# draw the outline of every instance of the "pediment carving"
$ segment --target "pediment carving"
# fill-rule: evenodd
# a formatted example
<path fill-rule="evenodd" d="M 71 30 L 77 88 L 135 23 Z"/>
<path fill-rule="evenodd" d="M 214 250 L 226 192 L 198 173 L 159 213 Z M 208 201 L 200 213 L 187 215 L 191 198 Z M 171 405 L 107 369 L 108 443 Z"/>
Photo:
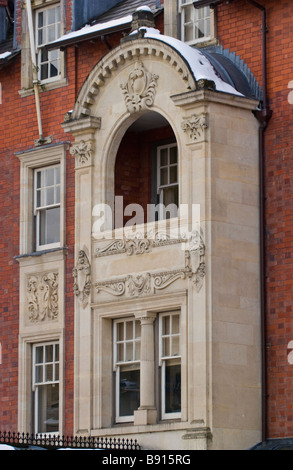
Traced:
<path fill-rule="evenodd" d="M 150 108 L 153 105 L 155 96 L 158 79 L 158 75 L 150 73 L 145 69 L 144 65 L 140 60 L 135 63 L 134 69 L 130 73 L 127 82 L 121 85 L 121 87 L 127 109 L 131 114 L 143 110 Z"/>

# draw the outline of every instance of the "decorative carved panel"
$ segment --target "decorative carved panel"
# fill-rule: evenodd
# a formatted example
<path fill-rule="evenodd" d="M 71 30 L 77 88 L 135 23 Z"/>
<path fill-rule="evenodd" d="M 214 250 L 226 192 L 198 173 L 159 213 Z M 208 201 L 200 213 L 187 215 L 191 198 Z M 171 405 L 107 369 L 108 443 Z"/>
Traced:
<path fill-rule="evenodd" d="M 75 158 L 76 162 L 76 167 L 88 166 L 92 164 L 92 159 L 94 152 L 94 144 L 92 140 L 87 141 L 81 140 L 81 141 L 75 144 L 71 147 L 70 152 Z"/>
<path fill-rule="evenodd" d="M 80 250 L 78 254 L 78 258 L 77 263 L 73 270 L 74 286 L 73 288 L 75 295 L 79 298 L 84 308 L 88 303 L 91 290 L 91 269 L 89 261 L 85 251 Z"/>
<path fill-rule="evenodd" d="M 58 318 L 59 311 L 58 308 L 58 273 L 49 272 L 51 273 L 29 275 L 26 288 L 27 297 L 28 317 L 31 322 L 42 322 L 48 320 L 54 320 Z"/>
<path fill-rule="evenodd" d="M 132 72 L 130 72 L 127 82 L 125 84 L 121 84 L 122 93 L 123 93 L 127 109 L 131 113 L 138 112 L 142 110 L 147 109 L 153 106 L 156 90 L 158 78 L 158 75 L 150 73 L 145 70 L 144 65 L 141 61 L 137 61 Z"/>

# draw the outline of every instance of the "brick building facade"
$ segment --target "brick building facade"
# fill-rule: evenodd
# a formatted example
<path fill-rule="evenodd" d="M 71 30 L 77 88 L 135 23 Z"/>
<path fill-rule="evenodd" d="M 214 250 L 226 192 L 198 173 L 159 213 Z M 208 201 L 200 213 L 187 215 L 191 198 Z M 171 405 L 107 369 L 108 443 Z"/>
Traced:
<path fill-rule="evenodd" d="M 1 218 L 0 389 L 0 430 L 43 432 L 41 424 L 57 416 L 42 415 L 41 400 L 49 400 L 51 408 L 58 402 L 58 429 L 45 428 L 64 435 L 135 436 L 143 447 L 188 449 L 247 448 L 262 440 L 292 437 L 291 287 L 292 279 L 291 247 L 292 241 L 290 135 L 292 124 L 292 50 L 291 43 L 293 5 L 285 0 L 198 1 L 202 9 L 197 10 L 190 1 L 104 1 L 105 11 L 100 11 L 97 2 L 35 1 L 31 6 L 37 66 L 32 68 L 29 16 L 30 2 L 0 1 L 0 93 Z M 125 245 L 112 245 L 92 235 L 95 203 L 113 203 L 114 196 L 123 196 L 125 205 L 136 203 L 144 208 L 163 194 L 177 204 L 200 204 L 203 239 L 197 248 L 179 249 L 178 242 L 163 244 L 160 238 L 130 256 Z M 119 383 L 127 371 L 135 383 L 138 361 L 131 357 L 131 369 L 114 357 L 120 343 L 136 345 L 136 336 L 118 338 L 118 328 L 141 328 L 140 407 L 134 405 L 129 419 Z M 174 164 L 180 175 L 178 197 L 168 179 L 167 190 L 156 192 L 162 169 L 154 165 L 153 147 L 170 151 L 176 141 L 179 157 Z M 129 83 L 139 57 L 142 61 L 141 75 L 155 80 L 151 105 L 144 105 L 145 89 L 133 95 L 141 107 L 137 110 L 126 106 L 120 86 Z M 181 390 L 180 407 L 167 409 L 168 394 L 163 390 L 166 378 L 160 371 L 168 367 L 180 375 Z M 159 356 L 166 321 L 180 323 L 180 353 Z M 49 217 L 49 210 L 60 210 L 58 240 L 50 240 L 50 223 L 44 223 L 47 242 L 42 242 L 42 217 Z M 146 36 L 137 34 L 131 15 L 144 4 L 142 22 L 151 28 Z M 54 203 L 38 205 L 38 193 L 49 191 L 54 186 Z M 43 184 L 45 171 L 55 169 L 54 183 Z M 50 370 L 53 376 L 37 381 L 38 370 Z M 142 346 L 154 344 L 154 358 L 148 358 Z M 42 133 L 38 122 L 36 101 L 39 93 Z M 204 54 L 196 58 L 187 52 L 187 46 Z M 195 75 L 205 59 L 205 76 Z M 166 36 L 158 40 L 152 27 Z M 155 25 L 150 25 L 149 9 L 153 12 Z M 58 400 L 53 394 L 60 385 Z M 154 386 L 148 389 L 151 374 Z M 173 341 L 178 332 L 170 332 Z M 45 351 L 52 356 L 46 362 Z"/>

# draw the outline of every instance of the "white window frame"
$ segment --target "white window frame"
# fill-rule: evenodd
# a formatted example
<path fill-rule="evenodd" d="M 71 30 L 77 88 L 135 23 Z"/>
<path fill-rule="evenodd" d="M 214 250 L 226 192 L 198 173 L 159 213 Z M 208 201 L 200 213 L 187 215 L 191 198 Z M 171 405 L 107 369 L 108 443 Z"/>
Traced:
<path fill-rule="evenodd" d="M 166 368 L 167 364 L 176 365 L 180 364 L 181 370 L 181 383 L 182 381 L 181 352 L 181 342 L 180 319 L 180 310 L 170 311 L 159 314 L 159 365 L 161 372 L 161 416 L 163 420 L 170 419 L 177 419 L 181 418 L 181 412 L 173 412 L 175 413 L 166 412 L 166 385 L 165 381 L 166 373 Z M 163 318 L 170 316 L 170 333 L 163 335 Z M 170 350 L 171 354 L 167 355 L 164 354 L 163 339 L 169 338 L 170 344 Z M 172 321 L 174 316 L 178 317 L 178 325 L 179 331 L 176 333 L 172 332 Z M 179 344 L 178 346 L 179 350 L 179 354 L 173 354 L 173 340 L 175 337 L 178 338 Z M 182 411 L 182 396 L 181 398 L 181 409 Z"/>
<path fill-rule="evenodd" d="M 66 159 L 66 151 L 69 145 L 64 143 L 45 147 L 35 148 L 29 151 L 18 153 L 16 154 L 21 163 L 20 172 L 20 235 L 19 241 L 20 245 L 20 255 L 24 255 L 36 251 L 35 237 L 34 216 L 34 171 L 44 166 L 60 164 L 60 242 L 59 247 L 63 247 L 65 243 L 65 189 Z M 53 248 L 51 244 L 49 249 Z"/>
<path fill-rule="evenodd" d="M 36 251 L 60 247 L 60 230 L 61 208 L 60 198 L 61 190 L 61 183 L 60 174 L 61 170 L 60 163 L 56 165 L 51 165 L 44 167 L 34 169 L 34 214 L 36 218 L 35 237 L 36 235 Z M 59 233 L 58 235 L 59 241 L 54 243 L 40 245 L 41 225 L 40 220 L 43 212 L 45 212 L 51 209 L 56 209 L 59 208 Z M 55 170 L 54 173 L 54 184 L 50 186 L 43 186 L 39 188 L 37 186 L 38 173 L 39 174 L 49 169 L 54 170 L 57 168 L 59 169 L 59 183 L 56 183 L 55 178 Z M 49 188 L 53 189 L 54 193 L 54 202 L 55 203 L 51 204 L 37 205 L 38 196 L 37 198 L 38 191 L 44 191 Z M 55 201 L 56 196 L 57 188 L 59 188 L 59 201 Z"/>
<path fill-rule="evenodd" d="M 51 435 L 56 435 L 60 434 L 60 412 L 61 408 L 60 395 L 61 392 L 60 387 L 60 346 L 59 341 L 54 341 L 50 342 L 45 342 L 33 344 L 32 367 L 32 390 L 34 393 L 34 428 L 35 434 L 42 435 L 42 434 Z M 40 433 L 38 427 L 39 399 L 40 387 L 48 385 L 58 385 L 59 389 L 58 408 L 58 430 L 52 432 Z M 44 351 L 47 346 L 53 346 L 53 361 L 47 362 L 44 358 Z M 46 380 L 45 373 L 47 365 L 52 365 L 53 375 L 53 380 Z M 41 347 L 43 348 L 43 361 L 39 363 L 36 363 L 36 354 L 37 348 Z M 37 382 L 36 377 L 36 366 L 43 367 L 43 375 L 42 380 Z M 56 379 L 56 367 L 58 364 L 58 379 Z M 58 345 L 58 361 L 56 358 L 56 348 Z"/>
<path fill-rule="evenodd" d="M 136 325 L 141 322 L 133 317 L 123 318 L 117 319 L 113 321 L 113 368 L 115 375 L 115 419 L 116 423 L 130 422 L 134 420 L 134 415 L 120 416 L 119 409 L 120 411 L 120 379 L 121 369 L 132 368 L 136 368 L 136 370 L 140 370 L 140 355 L 136 358 L 136 347 L 139 343 L 140 346 L 141 337 L 135 337 L 135 333 Z M 126 330 L 126 322 L 133 322 L 133 335 L 131 339 L 126 339 L 125 328 Z M 117 325 L 121 322 L 124 326 L 124 339 L 119 342 L 117 335 Z M 132 360 L 126 360 L 126 345 L 132 343 Z M 122 345 L 124 350 L 124 355 L 123 360 L 119 360 L 118 353 L 118 345 Z"/>
<path fill-rule="evenodd" d="M 48 55 L 48 60 L 45 62 L 43 62 L 48 64 L 48 73 L 47 77 L 42 79 L 41 75 L 42 69 L 42 62 L 41 62 L 42 50 L 44 49 L 45 45 L 52 41 L 48 39 L 48 33 L 47 18 L 49 10 L 59 8 L 59 21 L 54 23 L 55 29 L 55 36 L 53 40 L 56 40 L 61 37 L 61 30 L 62 26 L 61 15 L 61 8 L 60 4 L 54 4 L 49 6 L 42 8 L 36 10 L 35 15 L 35 25 L 36 47 L 37 56 L 38 64 L 38 69 L 39 81 L 44 84 L 60 80 L 62 73 L 62 58 L 60 49 L 55 49 L 51 51 L 47 51 Z M 58 74 L 50 77 L 50 68 L 51 64 L 57 60 L 58 66 Z M 39 15 L 43 12 L 46 23 L 43 28 L 38 28 L 39 20 Z M 39 42 L 39 29 L 43 29 L 44 34 L 45 38 L 42 42 Z"/>
<path fill-rule="evenodd" d="M 194 0 L 179 0 L 179 11 L 181 14 L 181 40 L 187 44 L 191 45 L 203 42 L 210 41 L 212 37 L 213 22 L 211 16 L 211 9 L 208 7 L 204 7 L 199 9 L 195 9 L 193 5 Z M 203 37 L 196 37 L 196 26 L 200 21 L 204 21 L 204 29 L 205 29 Z M 187 25 L 193 26 L 193 36 L 192 40 L 187 41 L 185 38 L 185 29 Z M 192 18 L 189 22 L 185 22 L 186 12 L 187 9 L 190 9 Z M 207 15 L 208 10 L 209 8 L 209 15 Z M 199 15 L 203 15 L 202 19 Z M 208 26 L 208 33 L 207 30 L 207 24 Z"/>
<path fill-rule="evenodd" d="M 157 149 L 157 193 L 159 200 L 159 219 L 161 220 L 165 219 L 166 215 L 165 208 L 166 210 L 169 206 L 164 207 L 164 190 L 173 187 L 177 187 L 178 191 L 178 201 L 179 199 L 179 170 L 178 151 L 178 147 L 177 143 L 172 143 L 158 146 Z M 170 170 L 173 166 L 177 168 L 177 179 L 176 183 L 170 183 Z M 170 163 L 170 151 L 173 147 L 177 149 L 177 163 Z M 168 179 L 168 184 L 161 184 L 161 169 L 167 169 Z M 167 150 L 168 161 L 166 165 L 161 165 L 160 158 L 162 150 Z M 170 218 L 178 216 L 178 212 L 179 200 L 178 203 L 178 207 L 176 204 L 177 210 L 170 214 Z"/>

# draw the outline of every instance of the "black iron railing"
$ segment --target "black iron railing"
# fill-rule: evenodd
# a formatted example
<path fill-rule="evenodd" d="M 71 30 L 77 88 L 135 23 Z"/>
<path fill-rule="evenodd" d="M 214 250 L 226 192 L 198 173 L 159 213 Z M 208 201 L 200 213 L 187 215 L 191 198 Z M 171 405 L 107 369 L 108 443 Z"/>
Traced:
<path fill-rule="evenodd" d="M 89 449 L 96 450 L 94 449 L 113 450 L 141 450 L 136 440 L 115 438 L 106 438 L 87 436 L 81 436 L 69 437 L 54 435 L 37 435 L 26 433 L 2 432 L 0 430 L 0 444 L 4 444 L 19 448 L 29 449 L 30 448 L 40 448 L 48 450 L 55 450 L 63 448 L 78 449 Z"/>

